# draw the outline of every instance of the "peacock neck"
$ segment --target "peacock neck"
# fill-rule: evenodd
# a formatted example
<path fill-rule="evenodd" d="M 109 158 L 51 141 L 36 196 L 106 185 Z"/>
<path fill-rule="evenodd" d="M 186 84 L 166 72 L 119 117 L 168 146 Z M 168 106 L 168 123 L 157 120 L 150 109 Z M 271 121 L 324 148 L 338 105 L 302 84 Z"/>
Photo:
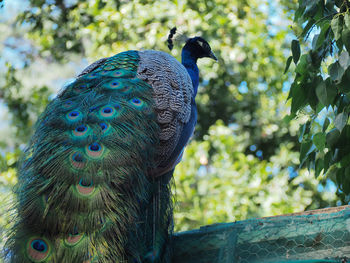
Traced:
<path fill-rule="evenodd" d="M 182 63 L 184 67 L 185 67 L 191 78 L 194 90 L 194 96 L 196 96 L 198 88 L 199 82 L 199 71 L 198 67 L 196 63 L 197 62 L 197 58 L 192 55 L 190 51 L 185 48 L 183 48 L 182 53 Z"/>

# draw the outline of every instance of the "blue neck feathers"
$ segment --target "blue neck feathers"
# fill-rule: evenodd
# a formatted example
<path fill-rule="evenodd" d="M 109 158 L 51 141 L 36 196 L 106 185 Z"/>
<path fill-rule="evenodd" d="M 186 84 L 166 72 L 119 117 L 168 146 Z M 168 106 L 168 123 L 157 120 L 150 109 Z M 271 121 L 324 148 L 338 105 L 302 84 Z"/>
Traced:
<path fill-rule="evenodd" d="M 196 96 L 198 88 L 199 82 L 199 71 L 198 67 L 196 63 L 197 62 L 197 58 L 196 58 L 192 55 L 190 51 L 185 48 L 183 48 L 182 51 L 182 63 L 188 72 L 191 78 L 194 90 L 194 96 Z"/>

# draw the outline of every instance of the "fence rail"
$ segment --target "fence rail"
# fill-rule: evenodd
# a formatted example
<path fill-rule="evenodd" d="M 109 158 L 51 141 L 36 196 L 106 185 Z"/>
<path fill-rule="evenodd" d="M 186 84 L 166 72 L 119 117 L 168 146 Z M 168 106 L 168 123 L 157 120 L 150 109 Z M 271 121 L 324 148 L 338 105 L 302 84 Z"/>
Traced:
<path fill-rule="evenodd" d="M 202 227 L 191 231 L 176 233 L 173 240 L 173 263 L 252 263 L 293 262 L 308 263 L 316 262 L 343 263 L 350 262 L 350 206 L 342 206 L 271 217 L 252 219 L 230 223 L 216 224 Z"/>

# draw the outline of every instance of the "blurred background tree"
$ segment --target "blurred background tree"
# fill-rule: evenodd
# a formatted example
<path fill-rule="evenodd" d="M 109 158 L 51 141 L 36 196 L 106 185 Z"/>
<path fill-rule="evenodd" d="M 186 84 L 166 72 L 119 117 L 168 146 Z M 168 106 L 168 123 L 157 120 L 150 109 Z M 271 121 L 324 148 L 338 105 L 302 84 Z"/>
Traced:
<path fill-rule="evenodd" d="M 0 172 L 0 198 L 11 199 L 10 190 L 16 182 L 16 167 L 18 158 L 32 132 L 32 128 L 39 114 L 62 86 L 92 61 L 130 49 L 154 49 L 169 52 L 166 46 L 166 39 L 170 28 L 177 26 L 179 30 L 189 36 L 200 35 L 207 39 L 219 59 L 218 64 L 208 60 L 200 60 L 200 85 L 198 97 L 199 119 L 195 135 L 185 152 L 183 160 L 175 172 L 176 193 L 175 226 L 176 231 L 191 229 L 207 224 L 280 214 L 342 204 L 335 195 L 336 189 L 332 181 L 323 176 L 317 177 L 305 169 L 299 169 L 299 153 L 298 130 L 303 117 L 293 120 L 289 119 L 290 103 L 286 102 L 292 75 L 283 73 L 290 50 L 292 16 L 297 7 L 296 1 L 240 0 L 175 1 L 77 0 L 7 0 L 0 12 L 0 77 Z M 0 222 L 2 231 L 8 221 L 7 206 L 2 204 Z M 181 41 L 171 54 L 180 59 Z"/>

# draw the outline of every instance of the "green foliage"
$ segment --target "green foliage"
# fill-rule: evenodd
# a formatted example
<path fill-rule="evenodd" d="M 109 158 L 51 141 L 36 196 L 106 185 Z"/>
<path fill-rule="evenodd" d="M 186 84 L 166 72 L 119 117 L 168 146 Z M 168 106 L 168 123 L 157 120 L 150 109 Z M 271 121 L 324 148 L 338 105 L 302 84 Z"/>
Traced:
<path fill-rule="evenodd" d="M 188 146 L 182 162 L 175 171 L 177 202 L 175 217 L 176 222 L 175 227 L 177 231 L 192 229 L 199 226 L 222 222 L 227 222 L 265 216 L 289 213 L 307 208 L 312 209 L 324 206 L 328 203 L 324 201 L 333 196 L 328 193 L 318 193 L 318 198 L 315 198 L 316 188 L 321 179 L 311 178 L 306 168 L 299 171 L 298 177 L 289 177 L 290 170 L 285 166 L 295 166 L 298 162 L 298 154 L 291 152 L 292 143 L 281 145 L 274 156 L 268 161 L 262 161 L 250 154 L 246 155 L 241 152 L 241 148 L 247 140 L 248 134 L 237 134 L 233 129 L 223 125 L 222 121 L 218 121 L 215 125 L 210 128 L 209 133 L 202 142 L 194 141 Z"/>
<path fill-rule="evenodd" d="M 291 87 L 289 97 L 292 101 L 291 116 L 303 114 L 308 115 L 308 121 L 302 126 L 300 135 L 302 139 L 300 154 L 300 162 L 306 166 L 315 169 L 317 176 L 323 172 L 339 186 L 338 193 L 343 203 L 350 202 L 349 174 L 350 164 L 347 160 L 350 153 L 349 141 L 350 137 L 350 126 L 348 122 L 350 110 L 350 90 L 349 86 L 350 70 L 350 59 L 349 55 L 350 49 L 350 4 L 348 0 L 315 1 L 299 0 L 299 6 L 295 14 L 294 21 L 296 23 L 295 32 L 300 40 L 293 40 L 291 48 L 294 62 L 296 62 L 299 52 L 299 41 L 303 41 L 304 47 L 304 53 L 301 57 L 295 69 L 295 77 Z M 291 61 L 287 60 L 286 69 Z"/>
<path fill-rule="evenodd" d="M 336 93 L 330 87 L 331 80 L 316 82 L 326 84 L 319 87 L 307 82 L 302 86 L 297 82 L 291 88 L 292 104 L 286 103 L 287 95 L 284 87 L 290 82 L 290 75 L 281 73 L 285 70 L 296 68 L 299 76 L 308 71 L 312 57 L 297 51 L 301 40 L 293 42 L 294 51 L 288 60 L 289 64 L 285 68 L 285 57 L 291 46 L 288 40 L 288 23 L 272 22 L 270 13 L 283 14 L 282 22 L 291 16 L 291 10 L 296 9 L 296 1 L 281 0 L 279 5 L 270 1 L 215 0 L 203 1 L 121 1 L 91 0 L 61 1 L 29 0 L 31 7 L 21 11 L 15 22 L 10 19 L 1 28 L 4 34 L 0 35 L 0 52 L 4 54 L 9 49 L 17 54 L 21 63 L 14 63 L 10 57 L 11 66 L 4 70 L 0 67 L 0 98 L 9 110 L 7 132 L 13 136 L 12 140 L 1 139 L 1 151 L 9 153 L 18 150 L 20 145 L 27 141 L 34 122 L 50 98 L 67 78 L 71 78 L 89 62 L 130 49 L 155 49 L 169 52 L 166 46 L 166 39 L 170 28 L 177 26 L 178 30 L 190 36 L 201 35 L 207 39 L 219 59 L 218 63 L 203 59 L 200 63 L 200 85 L 197 97 L 199 118 L 194 139 L 185 152 L 184 160 L 175 171 L 177 200 L 175 225 L 178 231 L 193 228 L 204 224 L 277 214 L 335 205 L 335 199 L 332 193 L 317 190 L 318 185 L 325 186 L 326 182 L 323 177 L 315 178 L 304 169 L 297 171 L 299 160 L 298 126 L 305 119 L 291 120 L 286 115 L 291 105 L 294 113 L 307 104 L 309 97 L 316 101 L 320 97 L 326 103 L 336 98 Z M 314 140 L 317 149 L 325 147 L 330 138 L 318 135 Z M 322 48 L 324 40 L 333 32 L 328 21 L 328 33 L 321 34 L 315 44 Z M 178 41 L 171 53 L 179 59 L 183 42 Z M 303 138 L 310 134 L 311 125 L 305 125 Z M 14 39 L 14 48 L 4 45 Z M 29 48 L 24 52 L 19 48 L 28 44 Z M 344 54 L 340 66 L 348 62 Z M 310 157 L 309 149 L 305 149 L 305 156 Z M 334 127 L 333 123 L 324 129 L 330 130 Z M 342 89 L 350 92 L 347 86 L 341 85 Z M 313 93 L 308 93 L 308 86 L 312 87 Z M 21 106 L 24 112 L 17 115 Z M 306 12 L 298 11 L 299 17 Z M 315 22 L 308 24 L 309 30 Z M 344 71 L 343 78 L 350 73 Z M 298 62 L 295 68 L 293 59 Z M 348 128 L 346 124 L 341 133 Z M 296 26 L 295 30 L 304 30 Z M 308 12 L 313 10 L 310 5 Z"/>

